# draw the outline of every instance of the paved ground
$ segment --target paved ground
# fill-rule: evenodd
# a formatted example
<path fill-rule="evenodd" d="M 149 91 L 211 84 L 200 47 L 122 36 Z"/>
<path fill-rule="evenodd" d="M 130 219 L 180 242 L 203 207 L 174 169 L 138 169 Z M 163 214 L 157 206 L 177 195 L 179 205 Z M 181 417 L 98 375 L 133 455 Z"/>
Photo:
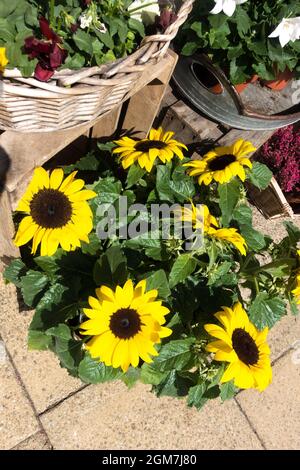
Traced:
<path fill-rule="evenodd" d="M 117 382 L 106 385 L 86 386 L 76 379 L 69 377 L 66 371 L 61 369 L 55 357 L 49 352 L 28 352 L 26 345 L 27 328 L 33 312 L 19 310 L 14 286 L 4 286 L 1 278 L 0 288 L 0 449 L 201 449 L 300 449 L 300 364 L 296 364 L 293 343 L 300 339 L 300 318 L 288 316 L 273 329 L 270 335 L 274 377 L 273 384 L 262 394 L 253 390 L 240 392 L 236 399 L 224 404 L 218 401 L 211 402 L 200 411 L 186 407 L 184 401 L 168 398 L 156 399 L 147 386 L 139 385 L 128 391 L 124 384 Z M 255 224 L 278 240 L 282 236 L 281 222 L 266 221 L 256 212 Z"/>

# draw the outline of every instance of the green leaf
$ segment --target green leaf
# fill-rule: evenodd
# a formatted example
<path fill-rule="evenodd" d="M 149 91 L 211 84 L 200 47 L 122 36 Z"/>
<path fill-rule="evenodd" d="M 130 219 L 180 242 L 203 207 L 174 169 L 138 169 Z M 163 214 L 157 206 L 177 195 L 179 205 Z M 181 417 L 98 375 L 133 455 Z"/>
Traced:
<path fill-rule="evenodd" d="M 165 379 L 168 373 L 159 371 L 152 366 L 152 364 L 144 363 L 141 368 L 141 374 L 140 379 L 142 383 L 147 384 L 158 385 L 161 381 Z"/>
<path fill-rule="evenodd" d="M 133 18 L 130 18 L 128 22 L 129 27 L 134 30 L 138 32 L 142 38 L 143 37 L 145 36 L 145 31 L 144 24 L 141 22 Z"/>
<path fill-rule="evenodd" d="M 223 402 L 234 397 L 237 392 L 237 388 L 235 386 L 233 381 L 230 381 L 219 385 L 220 389 L 220 395 L 221 399 Z"/>
<path fill-rule="evenodd" d="M 94 154 L 95 153 L 90 153 L 80 159 L 79 161 L 74 164 L 67 166 L 66 165 L 63 169 L 65 174 L 69 174 L 75 170 L 86 171 L 97 171 L 99 166 L 99 161 Z"/>
<path fill-rule="evenodd" d="M 240 225 L 252 225 L 252 211 L 250 207 L 246 205 L 242 204 L 235 208 L 233 212 L 233 219 L 237 221 Z"/>
<path fill-rule="evenodd" d="M 108 32 L 104 33 L 95 32 L 100 40 L 108 49 L 113 50 L 114 48 L 114 42 L 109 33 Z"/>
<path fill-rule="evenodd" d="M 257 295 L 249 310 L 249 315 L 250 319 L 256 326 L 260 330 L 264 329 L 267 325 L 270 328 L 286 314 L 286 304 L 284 300 L 279 297 L 270 297 L 268 293 L 262 292 Z"/>
<path fill-rule="evenodd" d="M 250 30 L 251 26 L 251 20 L 246 11 L 242 8 L 237 8 L 235 13 L 235 17 L 239 34 L 241 38 L 244 38 L 245 34 Z"/>
<path fill-rule="evenodd" d="M 112 204 L 119 199 L 122 189 L 122 184 L 120 181 L 116 181 L 114 178 L 108 177 L 102 179 L 95 185 L 93 189 L 98 195 L 95 199 L 98 205 L 101 204 L 108 203 Z"/>
<path fill-rule="evenodd" d="M 79 364 L 78 373 L 79 377 L 83 382 L 88 383 L 94 384 L 107 382 L 119 379 L 123 375 L 122 370 L 106 366 L 104 363 L 93 360 L 87 353 Z"/>
<path fill-rule="evenodd" d="M 177 340 L 171 341 L 162 346 L 160 350 L 159 355 L 154 358 L 153 368 L 157 369 L 161 372 L 165 372 L 169 370 L 181 370 L 187 367 L 193 357 L 192 346 L 195 338 L 187 338 L 182 340 Z"/>
<path fill-rule="evenodd" d="M 129 367 L 129 368 L 126 373 L 121 376 L 121 380 L 126 384 L 129 389 L 133 387 L 140 378 L 141 371 L 140 370 L 140 369 L 132 367 Z"/>
<path fill-rule="evenodd" d="M 291 244 L 293 245 L 297 244 L 300 240 L 300 230 L 296 225 L 289 221 L 285 221 L 283 222 L 287 231 Z"/>
<path fill-rule="evenodd" d="M 207 285 L 212 285 L 216 283 L 219 279 L 221 279 L 228 273 L 232 266 L 232 263 L 228 261 L 225 261 L 218 266 L 217 266 L 211 271 L 210 271 L 208 275 L 208 280 L 209 278 Z"/>
<path fill-rule="evenodd" d="M 93 55 L 93 50 L 92 37 L 86 32 L 81 29 L 78 29 L 76 33 L 73 36 L 75 43 L 80 51 L 84 51 L 85 52 L 91 56 Z"/>
<path fill-rule="evenodd" d="M 258 162 L 254 162 L 253 165 L 252 169 L 249 171 L 248 176 L 249 181 L 255 186 L 261 190 L 263 190 L 267 188 L 271 180 L 273 175 L 271 171 L 267 166 L 263 164 Z"/>
<path fill-rule="evenodd" d="M 171 174 L 171 170 L 169 166 L 165 165 L 158 165 L 157 168 L 156 185 L 156 189 L 158 193 L 160 200 L 163 201 L 174 202 L 174 195 L 172 189 L 170 188 Z"/>
<path fill-rule="evenodd" d="M 204 405 L 208 400 L 208 398 L 204 396 L 205 393 L 207 389 L 207 385 L 205 382 L 201 382 L 203 383 L 194 386 L 189 389 L 188 398 L 188 399 L 187 403 L 189 407 L 195 406 L 198 409 L 202 408 Z"/>
<path fill-rule="evenodd" d="M 84 254 L 88 254 L 93 256 L 97 254 L 97 253 L 101 248 L 101 244 L 99 239 L 96 233 L 93 232 L 89 234 L 89 243 L 83 242 L 81 242 L 81 247 L 82 251 Z"/>
<path fill-rule="evenodd" d="M 40 272 L 32 270 L 29 270 L 26 275 L 21 277 L 21 290 L 25 303 L 29 306 L 33 306 L 34 302 L 39 294 L 43 293 L 42 292 L 49 282 L 48 277 Z"/>
<path fill-rule="evenodd" d="M 63 339 L 64 340 L 68 340 L 72 339 L 72 336 L 70 328 L 65 324 L 60 324 L 58 325 L 50 328 L 45 331 L 46 335 L 51 336 L 52 336 Z"/>
<path fill-rule="evenodd" d="M 31 330 L 46 330 L 51 327 L 55 326 L 69 318 L 73 318 L 77 314 L 78 310 L 77 302 L 67 301 L 66 297 L 68 293 L 68 288 L 60 284 L 54 284 L 46 291 L 36 308 L 30 327 Z"/>
<path fill-rule="evenodd" d="M 128 173 L 126 181 L 126 187 L 127 189 L 132 187 L 133 186 L 138 183 L 145 174 L 146 173 L 145 170 L 138 165 L 131 165 L 131 166 Z"/>
<path fill-rule="evenodd" d="M 193 258 L 191 254 L 182 254 L 177 258 L 172 267 L 169 277 L 169 284 L 171 289 L 181 282 L 185 281 L 187 277 L 193 273 L 197 265 L 197 261 Z"/>
<path fill-rule="evenodd" d="M 10 262 L 9 266 L 6 267 L 4 271 L 3 276 L 5 280 L 14 284 L 18 287 L 21 287 L 21 280 L 20 278 L 26 267 L 22 260 L 20 259 L 15 259 Z"/>
<path fill-rule="evenodd" d="M 57 272 L 60 268 L 58 262 L 60 258 L 62 253 L 56 253 L 55 256 L 47 257 L 49 256 L 43 256 L 35 257 L 34 260 L 35 264 L 43 270 L 49 277 L 53 277 Z"/>
<path fill-rule="evenodd" d="M 159 298 L 166 299 L 171 293 L 169 286 L 168 280 L 166 274 L 164 270 L 161 269 L 151 274 L 150 276 L 146 277 L 147 283 L 147 291 L 153 289 L 157 289 L 159 294 Z"/>
<path fill-rule="evenodd" d="M 184 55 L 189 56 L 193 54 L 197 51 L 198 47 L 199 47 L 196 42 L 187 42 L 182 49 L 181 54 Z"/>
<path fill-rule="evenodd" d="M 166 376 L 154 389 L 158 397 L 159 396 L 168 396 L 177 397 L 186 396 L 190 387 L 192 383 L 190 379 L 180 376 L 175 370 L 171 370 Z"/>
<path fill-rule="evenodd" d="M 41 331 L 29 330 L 28 335 L 28 348 L 31 350 L 47 350 L 52 342 L 52 338 L 48 336 L 47 335 L 47 334 Z"/>
<path fill-rule="evenodd" d="M 82 359 L 83 355 L 82 346 L 82 342 L 76 340 L 70 339 L 72 340 L 66 340 L 59 337 L 55 337 L 54 344 L 54 348 L 55 352 L 59 358 L 60 362 L 62 366 L 68 369 L 75 375 L 77 375 L 77 369 Z"/>
<path fill-rule="evenodd" d="M 17 8 L 19 0 L 1 0 L 0 5 L 0 18 L 5 18 L 15 11 L 16 7 Z"/>
<path fill-rule="evenodd" d="M 252 228 L 251 226 L 247 225 L 240 225 L 240 230 L 242 235 L 246 241 L 248 248 L 251 250 L 258 252 L 265 248 L 266 244 L 265 238 L 263 234 Z"/>
<path fill-rule="evenodd" d="M 112 286 L 125 283 L 128 277 L 127 270 L 127 260 L 120 247 L 115 246 L 108 249 L 99 259 L 95 264 L 93 274 L 96 285 L 100 285 L 105 284 Z"/>
<path fill-rule="evenodd" d="M 223 226 L 227 227 L 231 221 L 233 212 L 238 202 L 240 194 L 240 184 L 237 179 L 233 179 L 232 181 L 226 184 L 218 184 L 218 192 L 220 199 L 219 203 L 222 214 L 222 222 Z"/>

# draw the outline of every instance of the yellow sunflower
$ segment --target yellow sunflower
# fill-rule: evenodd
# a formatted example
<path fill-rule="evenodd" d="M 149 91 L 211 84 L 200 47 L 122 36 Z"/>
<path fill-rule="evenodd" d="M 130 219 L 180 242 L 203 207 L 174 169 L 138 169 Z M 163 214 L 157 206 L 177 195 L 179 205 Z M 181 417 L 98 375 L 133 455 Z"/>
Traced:
<path fill-rule="evenodd" d="M 6 56 L 6 48 L 4 47 L 0 47 L 0 72 L 4 72 L 5 68 L 9 61 L 8 60 Z"/>
<path fill-rule="evenodd" d="M 236 386 L 244 389 L 255 388 L 262 392 L 272 381 L 272 372 L 270 360 L 270 350 L 266 340 L 268 332 L 267 326 L 263 331 L 259 331 L 250 321 L 242 305 L 238 302 L 232 308 L 224 307 L 215 316 L 224 327 L 214 324 L 206 324 L 204 327 L 209 334 L 218 339 L 207 345 L 206 350 L 214 354 L 215 361 L 230 362 L 221 379 L 221 383 L 227 382 L 233 379 Z"/>
<path fill-rule="evenodd" d="M 188 170 L 189 176 L 198 176 L 198 183 L 208 185 L 214 180 L 219 183 L 228 183 L 233 177 L 237 176 L 244 182 L 246 177 L 244 166 L 252 168 L 252 162 L 245 156 L 257 149 L 250 142 L 240 139 L 230 146 L 216 148 L 204 155 L 203 159 L 199 160 L 193 160 L 188 163 L 184 164 L 184 166 L 192 168 Z"/>
<path fill-rule="evenodd" d="M 59 245 L 66 251 L 70 251 L 81 245 L 81 241 L 89 242 L 88 236 L 93 226 L 93 216 L 87 200 L 97 196 L 92 190 L 82 190 L 85 184 L 83 180 L 75 178 L 77 172 L 73 172 L 65 180 L 62 168 L 53 170 L 50 177 L 45 169 L 38 167 L 35 171 L 32 179 L 16 210 L 27 214 L 20 223 L 14 242 L 16 246 L 26 245 L 32 238 L 32 253 L 35 254 L 40 243 L 41 245 L 41 256 L 52 256 L 56 251 Z"/>
<path fill-rule="evenodd" d="M 299 270 L 295 280 L 296 286 L 294 290 L 292 290 L 292 294 L 293 294 L 296 300 L 297 304 L 300 304 L 300 272 Z M 300 250 L 298 250 L 297 253 L 300 258 Z"/>
<path fill-rule="evenodd" d="M 208 207 L 205 205 L 201 205 L 201 208 L 194 205 L 191 200 L 191 209 L 187 207 L 182 207 L 182 213 L 181 220 L 186 221 L 191 221 L 194 229 L 199 229 L 203 228 L 204 234 L 210 237 L 221 240 L 221 241 L 230 243 L 234 245 L 242 255 L 246 255 L 246 243 L 244 238 L 238 233 L 237 229 L 233 228 L 220 228 L 217 220 L 209 211 Z"/>
<path fill-rule="evenodd" d="M 140 357 L 145 362 L 153 362 L 150 356 L 158 356 L 153 344 L 160 343 L 161 338 L 171 335 L 172 330 L 163 326 L 165 322 L 165 316 L 169 313 L 169 309 L 163 306 L 161 301 L 156 300 L 158 295 L 157 289 L 146 292 L 146 280 L 142 280 L 134 287 L 132 281 L 128 280 L 123 287 L 117 286 L 115 291 L 106 286 L 102 286 L 96 290 L 97 298 L 89 297 L 90 309 L 84 309 L 84 313 L 90 319 L 81 324 L 82 334 L 94 337 L 87 342 L 86 347 L 93 358 L 97 358 L 108 366 L 116 368 L 121 367 L 125 373 L 130 364 L 134 367 L 138 366 Z"/>
<path fill-rule="evenodd" d="M 181 148 L 188 149 L 185 145 L 173 139 L 174 132 L 166 132 L 165 134 L 161 127 L 157 130 L 152 128 L 147 139 L 139 140 L 135 140 L 126 136 L 114 142 L 118 145 L 113 151 L 114 154 L 120 154 L 120 160 L 124 169 L 128 168 L 136 162 L 137 162 L 141 168 L 145 168 L 147 172 L 151 171 L 156 160 L 158 158 L 164 163 L 171 161 L 176 154 L 182 160 L 184 157 Z"/>

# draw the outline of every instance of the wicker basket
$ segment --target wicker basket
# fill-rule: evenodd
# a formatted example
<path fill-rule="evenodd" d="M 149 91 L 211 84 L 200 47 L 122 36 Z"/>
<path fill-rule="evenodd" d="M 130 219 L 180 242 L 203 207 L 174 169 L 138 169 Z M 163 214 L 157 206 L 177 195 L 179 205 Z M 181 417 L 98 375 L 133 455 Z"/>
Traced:
<path fill-rule="evenodd" d="M 122 102 L 130 90 L 136 86 L 146 67 L 160 60 L 166 53 L 170 43 L 176 35 L 180 26 L 184 23 L 193 7 L 194 0 L 184 0 L 177 15 L 177 19 L 166 29 L 165 33 L 146 37 L 137 51 L 124 59 L 98 67 L 92 67 L 81 69 L 80 71 L 62 70 L 55 73 L 50 82 L 45 83 L 32 78 L 23 78 L 18 70 L 6 70 L 0 82 L 0 130 L 13 130 L 21 132 L 44 132 L 58 130 L 69 129 L 93 120 Z"/>

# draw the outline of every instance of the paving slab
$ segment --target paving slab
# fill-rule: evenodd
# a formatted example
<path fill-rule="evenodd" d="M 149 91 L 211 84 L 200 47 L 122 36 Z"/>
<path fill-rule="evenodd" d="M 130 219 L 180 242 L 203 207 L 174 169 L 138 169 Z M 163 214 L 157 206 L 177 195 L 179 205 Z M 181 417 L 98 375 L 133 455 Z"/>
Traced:
<path fill-rule="evenodd" d="M 300 315 L 295 316 L 290 313 L 281 319 L 270 331 L 268 335 L 268 342 L 270 346 L 271 350 L 271 360 L 273 361 L 277 359 L 284 353 L 295 346 L 296 342 L 300 341 Z"/>
<path fill-rule="evenodd" d="M 218 400 L 208 404 L 200 411 L 187 407 L 184 400 L 166 397 L 158 398 L 151 393 L 148 386 L 140 384 L 129 390 L 120 382 L 90 386 L 66 400 L 58 406 L 41 416 L 42 423 L 54 449 L 155 449 L 159 450 L 166 449 L 262 449 L 260 442 L 235 402 L 231 401 L 221 404 Z"/>
<path fill-rule="evenodd" d="M 5 351 L 4 344 L 0 340 L 0 392 L 1 396 L 0 407 L 0 449 L 5 450 L 9 449 L 39 430 L 39 425 L 29 401 L 21 385 L 18 380 L 14 370 Z"/>
<path fill-rule="evenodd" d="M 11 284 L 5 285 L 2 277 L 0 273 L 0 333 L 5 344 L 13 359 L 14 363 L 31 398 L 38 413 L 42 412 L 46 409 L 75 391 L 82 387 L 82 383 L 78 380 L 68 375 L 67 371 L 61 368 L 58 360 L 53 353 L 46 351 L 28 351 L 27 344 L 27 332 L 33 313 L 32 311 L 20 311 L 17 299 L 16 288 Z"/>
<path fill-rule="evenodd" d="M 41 432 L 36 433 L 20 443 L 11 450 L 49 450 L 53 449 L 46 435 L 43 431 L 39 431 Z"/>
<path fill-rule="evenodd" d="M 283 357 L 277 361 L 273 368 L 273 383 L 262 393 L 251 390 L 242 392 L 237 396 L 237 400 L 265 445 L 267 449 L 281 449 L 300 450 L 300 398 L 299 394 L 300 386 L 300 346 L 299 350 L 288 353 Z"/>

